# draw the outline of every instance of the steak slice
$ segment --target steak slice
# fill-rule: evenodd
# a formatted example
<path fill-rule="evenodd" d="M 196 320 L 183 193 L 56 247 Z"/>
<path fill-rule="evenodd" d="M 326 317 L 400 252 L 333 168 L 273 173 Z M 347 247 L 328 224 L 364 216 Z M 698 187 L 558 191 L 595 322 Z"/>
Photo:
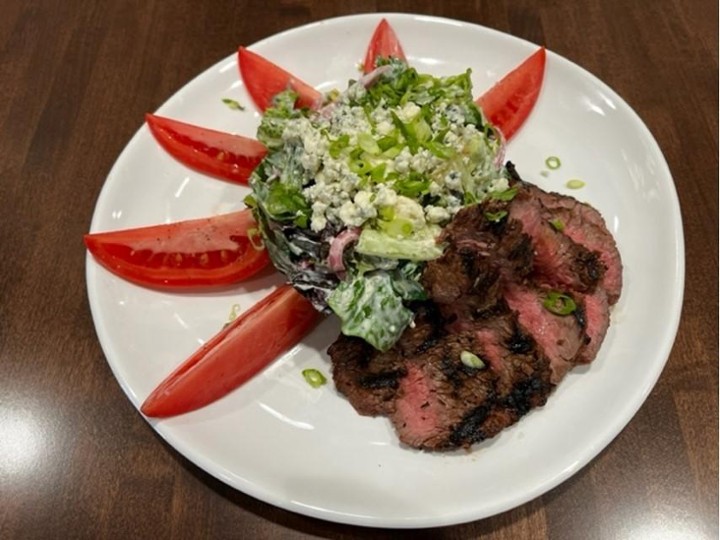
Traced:
<path fill-rule="evenodd" d="M 341 335 L 327 350 L 333 361 L 333 377 L 337 390 L 344 395 L 359 414 L 369 416 L 390 414 L 394 408 L 394 401 L 400 379 L 407 374 L 401 357 L 395 350 L 382 354 L 376 354 L 376 350 L 363 339 Z"/>
<path fill-rule="evenodd" d="M 360 339 L 341 335 L 329 350 L 333 365 L 333 377 L 337 388 L 360 414 L 389 416 L 401 442 L 418 449 L 443 450 L 468 446 L 494 436 L 506 427 L 516 422 L 531 409 L 543 405 L 552 389 L 550 361 L 537 346 L 533 338 L 521 328 L 514 313 L 503 304 L 502 308 L 459 333 L 437 333 L 426 330 L 434 324 L 424 316 L 413 329 L 415 344 L 399 343 L 386 353 L 380 353 Z M 465 351 L 472 352 L 485 361 L 482 368 L 469 367 L 462 362 L 461 355 Z"/>
<path fill-rule="evenodd" d="M 416 448 L 437 450 L 465 447 L 494 436 L 506 427 L 516 422 L 532 408 L 543 405 L 552 389 L 549 361 L 536 346 L 532 338 L 521 331 L 513 313 L 506 309 L 503 314 L 496 315 L 477 323 L 476 327 L 458 334 L 449 334 L 424 354 L 408 360 L 406 377 L 401 380 L 394 411 L 390 417 L 402 442 Z M 470 351 L 485 361 L 485 368 L 477 369 L 466 366 L 461 360 L 462 351 Z"/>
<path fill-rule="evenodd" d="M 510 181 L 513 186 L 527 192 L 543 206 L 545 219 L 548 223 L 553 222 L 561 224 L 562 233 L 578 244 L 597 254 L 604 273 L 599 284 L 606 290 L 609 304 L 614 305 L 620 297 L 623 282 L 621 258 L 615 241 L 599 211 L 588 204 L 579 201 L 573 197 L 543 190 L 537 186 L 524 181 L 517 172 L 513 164 L 508 162 L 506 167 L 510 177 Z"/>
<path fill-rule="evenodd" d="M 555 193 L 544 192 L 533 185 L 532 189 L 549 213 L 552 219 L 562 224 L 562 232 L 575 242 L 598 254 L 599 259 L 605 270 L 600 283 L 607 293 L 607 299 L 610 305 L 615 304 L 620 296 L 622 288 L 622 265 L 620 255 L 615 240 L 607 228 L 604 220 L 597 210 L 586 204 L 580 202 L 573 198 Z"/>
<path fill-rule="evenodd" d="M 610 316 L 608 296 L 603 288 L 598 288 L 593 294 L 582 296 L 580 307 L 581 312 L 585 322 L 585 328 L 586 340 L 576 359 L 577 363 L 587 364 L 594 360 L 600 348 L 608 330 L 610 322 Z"/>
<path fill-rule="evenodd" d="M 599 258 L 599 254 L 591 251 L 556 229 L 547 218 L 547 211 L 537 197 L 533 196 L 533 192 L 526 188 L 519 188 L 519 191 L 508 207 L 508 219 L 521 221 L 523 232 L 530 237 L 534 253 L 533 262 L 533 272 L 544 282 L 560 289 L 581 292 L 592 292 L 602 278 L 605 269 Z"/>
<path fill-rule="evenodd" d="M 467 207 L 461 210 L 443 232 L 442 240 L 448 244 L 442 256 L 428 263 L 422 275 L 422 283 L 431 298 L 438 304 L 445 319 L 464 321 L 473 320 L 494 307 L 502 296 L 502 281 L 506 279 L 522 279 L 532 268 L 533 251 L 530 238 L 522 232 L 521 224 L 516 221 L 501 220 L 494 223 L 486 218 L 486 213 L 495 213 L 505 208 L 507 203 L 493 202 Z"/>
<path fill-rule="evenodd" d="M 549 359 L 552 372 L 552 382 L 557 384 L 575 364 L 579 353 L 589 339 L 585 332 L 585 318 L 578 313 L 566 315 L 558 315 L 545 308 L 543 304 L 547 292 L 535 287 L 513 283 L 508 283 L 505 289 L 505 298 L 510 308 L 517 313 L 518 322 L 525 332 L 533 336 L 538 345 Z"/>
<path fill-rule="evenodd" d="M 407 376 L 401 380 L 394 411 L 390 417 L 401 442 L 420 449 L 443 449 L 458 446 L 450 441 L 453 429 L 461 424 L 463 417 L 476 407 L 490 407 L 494 400 L 496 375 L 489 369 L 482 370 L 466 367 L 460 360 L 461 353 L 472 348 L 472 335 L 454 335 L 447 337 L 423 354 L 407 361 Z"/>
<path fill-rule="evenodd" d="M 394 401 L 401 379 L 407 375 L 405 358 L 421 352 L 432 346 L 443 332 L 443 326 L 433 305 L 429 303 L 418 308 L 413 326 L 408 328 L 394 347 L 382 354 L 362 339 L 341 334 L 328 350 L 333 364 L 333 377 L 337 390 L 345 396 L 359 414 L 368 416 L 389 415 L 394 409 Z"/>

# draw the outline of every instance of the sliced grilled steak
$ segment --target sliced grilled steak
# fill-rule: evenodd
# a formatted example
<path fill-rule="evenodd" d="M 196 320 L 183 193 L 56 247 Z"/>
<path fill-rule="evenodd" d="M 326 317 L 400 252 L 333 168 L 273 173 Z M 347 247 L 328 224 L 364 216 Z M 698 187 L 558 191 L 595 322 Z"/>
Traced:
<path fill-rule="evenodd" d="M 401 441 L 413 447 L 436 450 L 468 446 L 493 436 L 506 427 L 514 423 L 531 409 L 544 404 L 551 390 L 549 361 L 538 349 L 530 336 L 522 334 L 513 313 L 506 309 L 503 314 L 494 316 L 459 334 L 449 334 L 424 354 L 408 360 L 407 365 L 408 376 L 401 380 L 395 410 L 391 418 Z M 468 367 L 461 362 L 462 351 L 469 351 L 486 360 L 486 367 L 479 369 Z"/>
<path fill-rule="evenodd" d="M 586 340 L 576 359 L 576 363 L 589 363 L 594 360 L 602 344 L 610 324 L 610 316 L 608 296 L 603 288 L 598 288 L 593 294 L 582 296 L 579 308 L 585 321 L 585 328 Z"/>
<path fill-rule="evenodd" d="M 439 449 L 452 447 L 450 440 L 454 427 L 460 425 L 464 416 L 477 406 L 491 406 L 495 397 L 494 389 L 497 376 L 490 370 L 479 370 L 467 367 L 460 360 L 461 353 L 472 348 L 472 335 L 454 335 L 446 337 L 425 353 L 408 360 L 407 365 L 408 376 L 401 381 L 394 411 L 390 417 L 402 442 L 416 448 Z"/>
<path fill-rule="evenodd" d="M 421 281 L 431 299 L 418 305 L 414 327 L 408 328 L 396 345 L 382 354 L 360 339 L 341 336 L 330 348 L 335 384 L 360 414 L 389 416 L 402 442 L 416 448 L 438 450 L 465 447 L 494 436 L 532 409 L 543 405 L 552 389 L 572 366 L 594 360 L 609 326 L 609 304 L 616 301 L 622 286 L 622 267 L 616 245 L 597 211 L 566 196 L 545 192 L 522 181 L 509 163 L 511 183 L 518 191 L 511 201 L 493 200 L 461 210 L 444 231 L 442 240 L 447 246 L 442 257 L 427 263 Z M 574 299 L 577 309 L 561 316 L 544 307 L 545 296 L 554 289 Z M 483 368 L 471 368 L 460 359 L 465 350 L 484 360 Z"/>
<path fill-rule="evenodd" d="M 389 415 L 402 442 L 416 448 L 437 450 L 468 446 L 494 435 L 515 422 L 532 408 L 543 405 L 552 389 L 550 362 L 536 345 L 532 337 L 520 327 L 513 312 L 504 306 L 504 311 L 475 322 L 462 333 L 434 335 L 412 347 L 398 345 L 384 354 L 369 348 L 359 339 L 340 336 L 329 350 L 333 363 L 333 375 L 337 389 L 345 395 L 361 415 Z M 485 367 L 481 369 L 471 368 L 461 362 L 462 351 L 470 351 L 484 359 Z"/>
<path fill-rule="evenodd" d="M 508 207 L 509 219 L 521 221 L 523 232 L 530 237 L 534 251 L 533 270 L 541 280 L 560 289 L 582 292 L 592 292 L 603 276 L 604 269 L 598 254 L 577 243 L 554 227 L 547 218 L 547 212 L 537 197 L 528 189 L 519 188 L 518 193 Z"/>
<path fill-rule="evenodd" d="M 563 233 L 577 243 L 598 254 L 601 263 L 605 269 L 600 285 L 605 289 L 610 305 L 616 303 L 620 296 L 622 288 L 622 265 L 620 255 L 613 237 L 608 230 L 602 217 L 597 210 L 586 204 L 580 202 L 573 198 L 555 193 L 547 193 L 533 186 L 532 190 L 548 211 L 552 220 L 561 225 Z"/>
<path fill-rule="evenodd" d="M 506 220 L 492 221 L 487 219 L 486 214 L 502 211 L 508 206 L 505 202 L 494 201 L 489 203 L 464 208 L 446 228 L 442 238 L 448 245 L 442 257 L 428 263 L 422 277 L 422 283 L 429 295 L 439 306 L 445 318 L 463 322 L 473 320 L 494 307 L 502 297 L 502 281 L 521 279 L 532 269 L 532 246 L 529 236 L 525 235 L 519 222 Z"/>
<path fill-rule="evenodd" d="M 413 328 L 408 328 L 394 347 L 385 353 L 380 353 L 362 339 L 341 334 L 328 350 L 333 362 L 333 377 L 336 387 L 350 402 L 359 414 L 370 416 L 390 414 L 394 409 L 394 402 L 401 379 L 407 375 L 405 359 L 432 347 L 443 332 L 443 325 L 431 303 L 418 309 Z"/>
<path fill-rule="evenodd" d="M 578 244 L 597 254 L 603 269 L 603 275 L 599 284 L 606 290 L 609 304 L 614 305 L 620 297 L 623 282 L 621 258 L 615 241 L 608 229 L 605 220 L 595 208 L 572 197 L 552 192 L 547 192 L 532 184 L 526 182 L 520 177 L 512 163 L 508 162 L 507 167 L 512 185 L 524 191 L 529 192 L 530 196 L 539 201 L 544 209 L 545 219 L 548 223 L 553 222 L 560 224 L 563 234 Z"/>
<path fill-rule="evenodd" d="M 333 377 L 337 390 L 345 396 L 359 414 L 370 416 L 390 414 L 394 408 L 394 401 L 400 379 L 407 374 L 401 358 L 395 351 L 380 356 L 371 345 L 359 338 L 346 336 L 341 334 L 327 351 L 333 360 Z"/>
<path fill-rule="evenodd" d="M 563 315 L 558 315 L 545 308 L 543 304 L 546 297 L 547 291 L 534 287 L 512 283 L 508 283 L 505 289 L 505 298 L 510 308 L 517 313 L 519 323 L 524 330 L 534 338 L 538 345 L 549 359 L 552 371 L 552 382 L 557 384 L 576 362 L 579 351 L 583 348 L 588 340 L 585 331 L 585 322 L 584 317 L 579 317 L 575 314 Z"/>

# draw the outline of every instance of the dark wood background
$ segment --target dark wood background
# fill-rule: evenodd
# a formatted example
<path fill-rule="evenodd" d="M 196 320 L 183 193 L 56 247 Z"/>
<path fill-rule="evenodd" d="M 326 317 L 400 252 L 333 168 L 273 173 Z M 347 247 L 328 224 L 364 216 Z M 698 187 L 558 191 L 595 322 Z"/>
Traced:
<path fill-rule="evenodd" d="M 263 1 L 175 1 L 4 0 L 0 12 L 0 409 L 0 472 L 0 538 L 473 538 L 689 538 L 718 538 L 718 3 L 713 0 L 619 0 L 351 1 L 291 0 Z M 85 291 L 83 234 L 88 230 L 96 199 L 111 165 L 144 118 L 187 81 L 237 48 L 302 23 L 345 14 L 378 11 L 420 12 L 474 22 L 543 44 L 600 77 L 630 103 L 656 136 L 673 173 L 682 208 L 686 238 L 687 274 L 684 309 L 677 339 L 665 371 L 644 406 L 617 439 L 579 474 L 535 501 L 487 520 L 434 530 L 390 532 L 330 524 L 277 509 L 232 490 L 195 467 L 162 442 L 131 405 L 112 376 L 95 335 Z"/>

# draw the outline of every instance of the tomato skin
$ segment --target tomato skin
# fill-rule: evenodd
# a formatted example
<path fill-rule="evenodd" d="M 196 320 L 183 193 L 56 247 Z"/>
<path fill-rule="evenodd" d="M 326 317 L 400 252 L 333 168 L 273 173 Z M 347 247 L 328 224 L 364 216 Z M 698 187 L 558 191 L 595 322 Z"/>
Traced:
<path fill-rule="evenodd" d="M 306 299 L 291 286 L 285 285 L 274 291 L 230 323 L 191 356 L 165 379 L 149 396 L 141 406 L 141 412 L 150 417 L 167 417 L 189 412 L 208 404 L 224 396 L 241 385 L 267 366 L 281 354 L 296 344 L 318 323 L 322 316 Z"/>
<path fill-rule="evenodd" d="M 213 217 L 153 226 L 84 235 L 85 245 L 98 263 L 124 279 L 140 285 L 164 289 L 195 288 L 226 285 L 239 282 L 255 274 L 268 265 L 269 259 L 266 249 L 256 249 L 249 237 L 256 225 L 250 209 Z"/>
<path fill-rule="evenodd" d="M 368 46 L 363 64 L 363 72 L 367 73 L 376 68 L 375 63 L 379 57 L 393 57 L 401 60 L 406 61 L 405 55 L 401 45 L 393 29 L 386 19 L 383 18 L 375 29 Z"/>
<path fill-rule="evenodd" d="M 510 140 L 526 120 L 535 105 L 542 86 L 546 60 L 546 52 L 544 46 L 534 53 L 481 96 L 476 101 L 490 122 L 502 132 L 506 140 Z"/>
<path fill-rule="evenodd" d="M 238 64 L 241 76 L 249 93 L 258 109 L 264 111 L 271 106 L 273 97 L 280 92 L 291 88 L 299 95 L 295 107 L 317 108 L 322 100 L 322 94 L 314 88 L 280 67 L 261 56 L 243 47 L 238 48 Z"/>
<path fill-rule="evenodd" d="M 250 174 L 265 156 L 268 150 L 258 140 L 209 129 L 148 113 L 145 118 L 151 133 L 163 148 L 175 158 L 187 166 L 206 174 L 236 183 L 247 185 Z"/>

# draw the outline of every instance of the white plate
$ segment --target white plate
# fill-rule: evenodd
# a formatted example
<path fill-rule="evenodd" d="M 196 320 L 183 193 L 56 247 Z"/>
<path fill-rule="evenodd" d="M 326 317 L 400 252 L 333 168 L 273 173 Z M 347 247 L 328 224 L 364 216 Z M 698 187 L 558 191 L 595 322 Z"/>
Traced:
<path fill-rule="evenodd" d="M 337 334 L 335 321 L 327 321 L 306 340 L 236 392 L 202 410 L 170 419 L 149 422 L 174 448 L 204 470 L 245 493 L 288 510 L 333 521 L 382 527 L 423 527 L 459 523 L 490 516 L 533 499 L 574 474 L 602 450 L 630 420 L 653 387 L 669 355 L 679 320 L 684 278 L 683 234 L 677 198 L 668 166 L 650 132 L 628 105 L 601 81 L 560 56 L 549 52 L 545 82 L 534 113 L 507 150 L 522 176 L 546 188 L 574 194 L 598 207 L 617 239 L 625 267 L 625 290 L 612 315 L 613 322 L 598 358 L 591 366 L 573 371 L 541 409 L 532 412 L 518 424 L 470 451 L 436 455 L 400 448 L 388 420 L 359 417 L 330 384 L 318 390 L 307 386 L 299 372 L 311 366 L 330 374 L 326 350 Z M 88 293 L 99 339 L 115 376 L 136 407 L 171 370 L 221 328 L 235 303 L 246 309 L 279 280 L 268 276 L 226 291 L 203 294 L 170 294 L 137 287 L 110 274 L 87 258 Z M 96 232 L 207 216 L 242 208 L 245 189 L 188 170 L 163 152 L 143 125 L 118 158 L 99 197 L 91 229 Z M 424 16 L 388 14 L 412 65 L 432 74 L 455 74 L 472 67 L 476 96 L 538 48 L 528 42 L 472 24 Z M 373 30 L 382 15 L 370 14 L 323 21 L 275 35 L 250 47 L 321 89 L 342 88 L 354 76 Z M 253 136 L 260 120 L 239 77 L 234 53 L 191 81 L 158 110 L 160 114 L 212 128 Z M 547 155 L 560 156 L 563 165 L 546 178 L 540 175 Z M 229 96 L 249 106 L 245 112 L 230 111 L 220 100 Z M 563 187 L 566 179 L 583 178 L 587 187 L 572 193 Z"/>

